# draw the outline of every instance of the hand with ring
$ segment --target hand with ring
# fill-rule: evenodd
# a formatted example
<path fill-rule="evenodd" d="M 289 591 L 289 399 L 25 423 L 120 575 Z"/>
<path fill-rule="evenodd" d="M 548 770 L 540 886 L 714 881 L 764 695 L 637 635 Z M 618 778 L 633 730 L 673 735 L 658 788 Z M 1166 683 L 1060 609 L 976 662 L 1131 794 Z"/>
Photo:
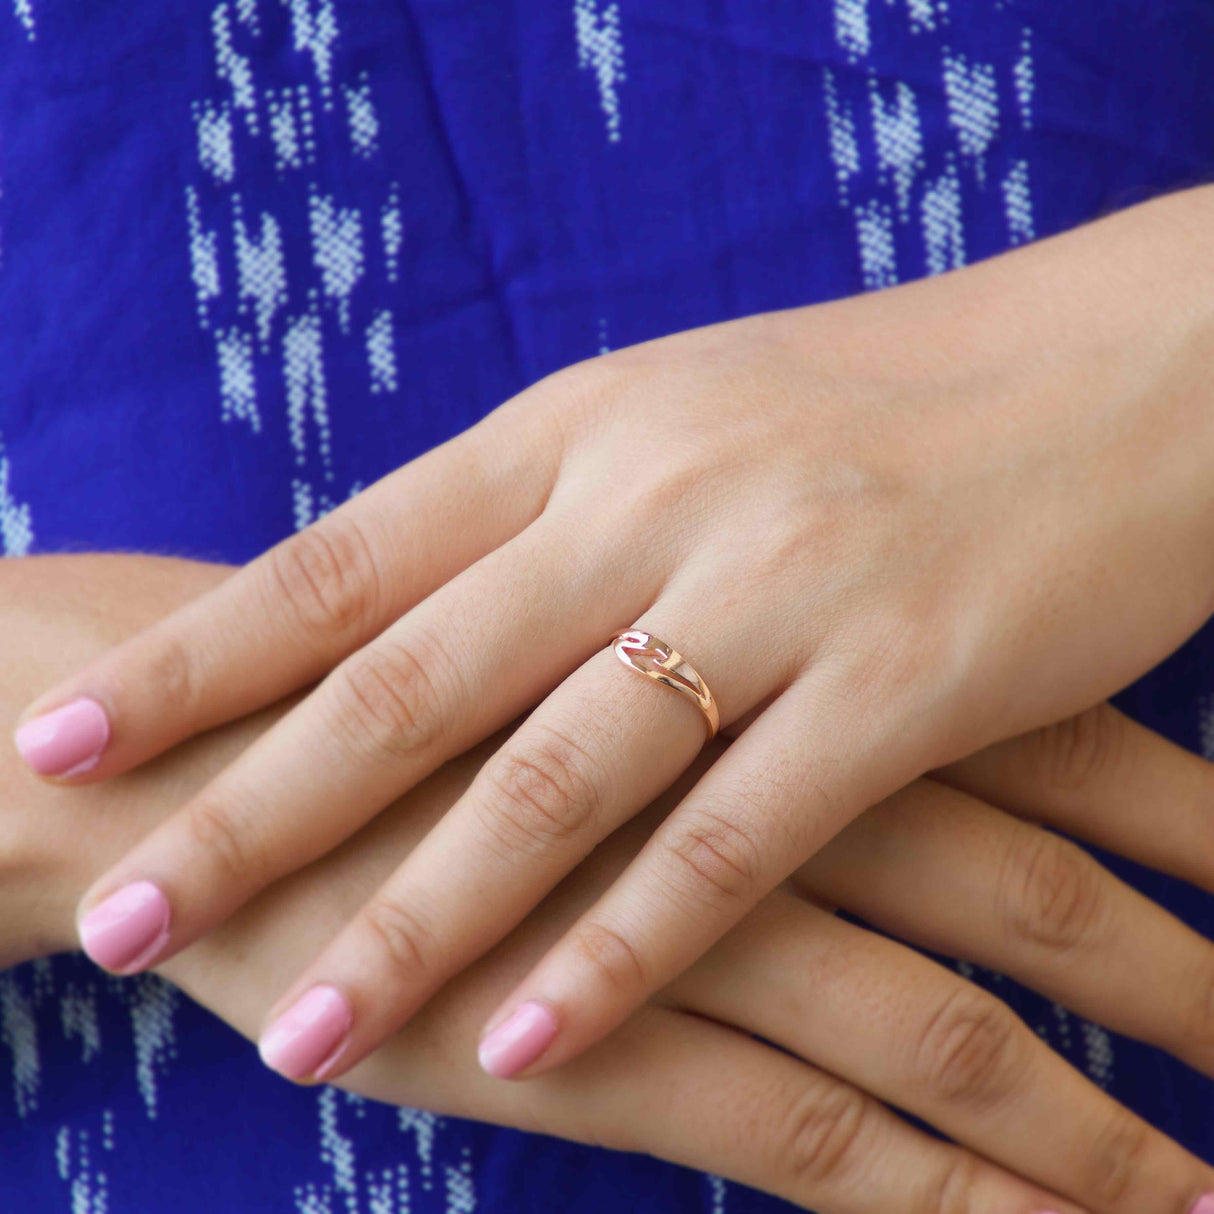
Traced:
<path fill-rule="evenodd" d="M 27 708 L 16 742 L 33 768 L 55 779 L 93 782 L 132 768 L 185 738 L 320 681 L 302 702 L 92 885 L 79 910 L 83 946 L 104 967 L 126 974 L 160 963 L 218 925 L 261 889 L 333 849 L 405 790 L 527 710 L 534 709 L 421 842 L 275 1005 L 262 1038 L 263 1057 L 291 1078 L 338 1076 L 406 1022 L 443 984 L 504 937 L 589 851 L 677 780 L 718 725 L 732 739 L 618 877 L 570 926 L 489 1017 L 480 1060 L 495 1076 L 536 1075 L 577 1055 L 690 965 L 859 813 L 926 773 L 1100 702 L 1154 665 L 1207 620 L 1214 600 L 1214 435 L 1208 402 L 1214 189 L 1198 189 L 1153 202 L 975 267 L 871 296 L 713 325 L 606 355 L 547 378 L 65 681 Z"/>

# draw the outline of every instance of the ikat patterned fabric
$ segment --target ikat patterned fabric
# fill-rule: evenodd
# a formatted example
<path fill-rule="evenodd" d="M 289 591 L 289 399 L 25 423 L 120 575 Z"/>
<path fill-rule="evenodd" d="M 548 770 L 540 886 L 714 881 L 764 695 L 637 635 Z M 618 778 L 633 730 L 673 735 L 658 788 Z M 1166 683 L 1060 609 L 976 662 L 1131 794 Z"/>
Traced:
<path fill-rule="evenodd" d="M 857 293 L 952 269 L 1214 174 L 1214 7 L 1206 0 L 652 0 L 124 0 L 0 0 L 0 542 L 6 555 L 117 548 L 244 562 L 558 367 L 612 348 L 729 317 Z M 75 954 L 0 973 L 0 1213 L 514 1214 L 529 1211 L 755 1214 L 789 1207 L 736 1185 L 661 1163 L 289 1085 L 260 1067 L 253 1047 L 157 978 L 112 979 Z M 1047 1041 L 1101 1085 L 1208 1159 L 1214 1159 L 1211 1085 L 1178 1063 L 1083 1020 L 992 973 L 964 971 L 1010 1001 Z M 1207 630 L 1120 700 L 1132 714 L 1214 759 L 1214 632 Z M 1214 933 L 1210 898 L 1113 860 L 1114 868 L 1208 934 Z"/>

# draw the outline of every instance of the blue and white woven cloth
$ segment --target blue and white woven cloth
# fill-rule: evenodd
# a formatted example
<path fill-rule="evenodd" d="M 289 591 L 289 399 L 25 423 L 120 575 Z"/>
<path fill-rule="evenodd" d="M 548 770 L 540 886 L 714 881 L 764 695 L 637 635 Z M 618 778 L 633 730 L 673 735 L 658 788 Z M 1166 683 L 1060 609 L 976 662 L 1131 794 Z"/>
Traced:
<path fill-rule="evenodd" d="M 855 293 L 958 267 L 1161 192 L 1209 178 L 1214 167 L 1214 6 L 1203 0 L 560 0 L 125 0 L 0 0 L 0 537 L 7 555 L 85 548 L 140 550 L 242 562 L 474 420 L 545 373 L 600 351 L 729 317 Z M 252 1047 L 157 979 L 111 980 L 76 956 L 0 973 L 0 1211 L 96 1214 L 282 1211 L 286 1214 L 455 1214 L 559 1210 L 734 1214 L 785 1209 L 782 1202 L 672 1166 L 288 1085 L 262 1068 Z M 1191 1148 L 1214 1160 L 1211 1085 L 1176 1062 L 1082 1020 L 997 976 L 978 973 L 1078 1068 Z M 1214 755 L 1214 635 L 1208 630 L 1120 700 L 1129 711 L 1189 747 Z M 1115 867 L 1205 932 L 1214 931 L 1210 898 L 1119 862 Z"/>

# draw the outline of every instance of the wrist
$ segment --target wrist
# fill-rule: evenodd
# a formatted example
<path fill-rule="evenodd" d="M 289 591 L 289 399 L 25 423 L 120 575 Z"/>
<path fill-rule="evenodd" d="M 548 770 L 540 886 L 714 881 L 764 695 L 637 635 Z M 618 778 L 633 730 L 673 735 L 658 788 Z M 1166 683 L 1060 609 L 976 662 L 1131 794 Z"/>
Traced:
<path fill-rule="evenodd" d="M 1214 426 L 1210 386 L 1214 364 L 1214 187 L 1201 187 L 1156 198 L 974 268 L 990 278 L 968 303 L 976 319 L 965 329 L 969 349 L 994 348 L 1028 371 L 1029 387 L 1022 384 L 1006 414 L 993 420 L 991 450 L 1001 452 L 1012 429 L 1018 434 L 1010 449 L 1024 454 L 1040 443 L 1054 454 L 1042 465 L 1050 470 L 1034 491 L 1048 496 L 1056 485 L 1068 485 L 1061 525 L 1081 526 L 1083 509 L 1120 532 L 1125 552 L 1141 545 L 1162 546 L 1175 554 L 1184 575 L 1167 590 L 1193 600 L 1191 627 L 1198 627 L 1214 603 Z"/>

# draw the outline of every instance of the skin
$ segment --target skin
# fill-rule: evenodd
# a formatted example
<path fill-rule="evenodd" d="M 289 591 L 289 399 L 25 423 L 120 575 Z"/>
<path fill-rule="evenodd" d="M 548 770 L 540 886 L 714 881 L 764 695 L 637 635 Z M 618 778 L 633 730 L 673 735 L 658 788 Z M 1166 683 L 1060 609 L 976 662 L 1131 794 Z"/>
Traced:
<path fill-rule="evenodd" d="M 619 877 L 491 1010 L 489 1031 L 525 1002 L 547 1009 L 553 1032 L 521 1074 L 531 1077 L 578 1056 L 690 965 L 863 810 L 923 775 L 1008 738 L 1087 710 L 1154 665 L 1209 618 L 1214 602 L 1214 431 L 1207 397 L 1214 328 L 1214 189 L 1173 195 L 957 273 L 872 295 L 685 332 L 581 364 L 528 389 L 458 438 L 401 469 L 235 575 L 212 594 L 74 673 L 28 707 L 24 720 L 83 695 L 104 706 L 112 734 L 99 764 L 77 782 L 110 779 L 186 737 L 321 680 L 301 703 L 98 879 L 81 900 L 81 920 L 129 882 L 153 882 L 172 910 L 160 960 L 206 935 L 268 884 L 323 855 L 406 790 L 540 701 L 482 767 L 466 791 L 275 1006 L 271 1022 L 319 982 L 340 990 L 352 1023 L 336 1073 L 363 1058 L 519 921 L 603 840 L 682 776 L 701 751 L 705 726 L 694 704 L 626 671 L 603 642 L 620 628 L 645 628 L 688 655 L 715 694 L 732 746 L 716 755 Z"/>
<path fill-rule="evenodd" d="M 1003 970 L 1107 1025 L 1158 1044 L 1214 1075 L 1212 946 L 1063 840 L 956 787 L 984 782 L 1043 821 L 1089 821 L 1126 852 L 1214 887 L 1214 844 L 1202 819 L 1214 788 L 1212 767 L 1107 709 L 1058 728 L 1031 734 L 914 785 L 867 811 L 676 981 L 577 1061 L 524 1086 L 494 1081 L 475 1065 L 470 1047 L 481 1018 L 621 871 L 687 785 L 728 746 L 716 742 L 677 786 L 613 836 L 498 947 L 453 979 L 409 1025 L 341 1078 L 340 1085 L 372 1097 L 662 1156 L 767 1189 L 824 1214 L 940 1211 L 1183 1214 L 1214 1188 L 1214 1173 L 1081 1077 L 993 997 L 905 947 L 833 917 L 828 906 L 841 905 L 900 935 Z M 13 794 L 0 822 L 0 964 L 71 947 L 80 888 L 284 717 L 286 703 L 201 737 L 122 777 L 81 790 L 35 782 L 12 755 L 0 760 L 0 780 Z M 307 941 L 337 935 L 358 909 L 363 890 L 418 847 L 503 739 L 497 736 L 435 773 L 329 855 L 253 898 L 220 929 L 156 968 L 249 1037 L 307 956 Z M 70 556 L 0 563 L 0 610 L 11 655 L 0 671 L 0 701 L 14 710 L 36 682 L 84 660 L 230 576 L 224 568 L 156 558 Z M 881 1101 L 911 1110 L 955 1139 L 955 1146 L 929 1137 L 898 1118 Z M 1131 808 L 1148 791 L 1158 809 L 1147 829 Z"/>

